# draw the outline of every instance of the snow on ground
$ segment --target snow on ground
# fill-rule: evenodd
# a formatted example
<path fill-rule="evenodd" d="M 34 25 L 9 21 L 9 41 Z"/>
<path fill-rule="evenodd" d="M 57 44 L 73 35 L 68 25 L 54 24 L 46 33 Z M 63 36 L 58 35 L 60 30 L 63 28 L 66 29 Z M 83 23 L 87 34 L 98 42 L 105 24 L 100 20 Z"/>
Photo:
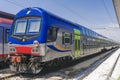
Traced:
<path fill-rule="evenodd" d="M 108 80 L 106 79 L 113 80 L 117 80 L 120 75 L 120 57 L 119 60 L 115 69 L 113 72 L 112 77 L 110 78 L 108 78 L 109 74 L 111 71 L 114 65 L 115 61 L 116 61 L 118 56 L 119 56 L 120 52 L 120 49 L 119 49 L 106 60 L 97 68 L 90 74 L 88 76 L 83 79 L 84 80 Z"/>

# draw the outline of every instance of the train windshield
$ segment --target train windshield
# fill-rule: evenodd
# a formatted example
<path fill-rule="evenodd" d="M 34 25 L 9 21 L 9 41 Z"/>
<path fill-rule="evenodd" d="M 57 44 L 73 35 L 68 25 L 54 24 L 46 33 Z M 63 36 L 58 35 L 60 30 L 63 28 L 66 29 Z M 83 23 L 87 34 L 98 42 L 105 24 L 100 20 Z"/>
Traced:
<path fill-rule="evenodd" d="M 28 19 L 20 19 L 16 20 L 15 25 L 14 31 L 14 35 L 18 35 L 23 34 L 23 35 L 28 34 L 38 34 L 40 30 L 41 20 L 41 18 L 32 18 Z"/>

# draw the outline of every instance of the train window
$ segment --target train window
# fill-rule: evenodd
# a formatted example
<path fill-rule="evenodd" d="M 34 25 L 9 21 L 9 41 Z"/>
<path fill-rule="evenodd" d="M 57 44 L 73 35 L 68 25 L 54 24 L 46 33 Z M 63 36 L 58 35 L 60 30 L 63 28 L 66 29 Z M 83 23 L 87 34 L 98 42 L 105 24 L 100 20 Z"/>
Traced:
<path fill-rule="evenodd" d="M 22 20 L 17 20 L 15 24 L 15 27 L 14 34 L 24 34 L 26 30 L 27 25 L 26 27 L 27 24 L 27 20 L 25 19 L 20 19 Z"/>
<path fill-rule="evenodd" d="M 47 42 L 51 42 L 55 41 L 57 37 L 57 33 L 58 29 L 54 27 L 50 27 L 48 30 L 47 41 Z"/>
<path fill-rule="evenodd" d="M 72 35 L 73 34 L 69 33 L 64 32 L 63 35 L 63 44 L 71 44 L 72 39 Z"/>
<path fill-rule="evenodd" d="M 38 33 L 40 29 L 41 18 L 37 18 L 39 19 L 36 18 L 34 19 L 29 19 L 29 24 L 28 25 L 29 29 L 28 27 L 28 33 Z"/>
<path fill-rule="evenodd" d="M 28 34 L 38 34 L 40 30 L 41 22 L 41 18 L 22 18 L 24 19 L 20 19 L 16 20 L 15 25 L 14 31 L 14 35 L 18 35 L 23 34 L 23 35 Z"/>
<path fill-rule="evenodd" d="M 5 43 L 8 43 L 8 39 L 9 31 L 11 30 L 7 29 L 6 29 L 5 33 L 6 31 L 5 36 Z"/>
<path fill-rule="evenodd" d="M 78 49 L 80 49 L 80 40 L 78 40 Z"/>
<path fill-rule="evenodd" d="M 70 43 L 70 34 L 69 33 L 65 33 L 64 36 L 64 42 L 66 43 Z"/>

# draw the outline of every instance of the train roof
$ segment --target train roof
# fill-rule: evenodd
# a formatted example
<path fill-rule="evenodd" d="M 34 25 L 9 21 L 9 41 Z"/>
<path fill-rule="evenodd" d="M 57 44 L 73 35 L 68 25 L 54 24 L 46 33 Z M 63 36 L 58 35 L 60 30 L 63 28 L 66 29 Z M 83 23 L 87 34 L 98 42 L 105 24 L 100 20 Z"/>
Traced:
<path fill-rule="evenodd" d="M 12 24 L 12 22 L 13 20 L 5 18 L 0 18 L 0 24 L 10 24 L 8 25 Z"/>
<path fill-rule="evenodd" d="M 8 13 L 6 12 L 0 11 L 0 17 L 9 19 L 13 19 L 15 15 L 13 14 Z"/>
<path fill-rule="evenodd" d="M 11 25 L 14 17 L 16 15 L 12 14 L 6 12 L 0 11 L 0 26 L 2 26 Z"/>
<path fill-rule="evenodd" d="M 108 40 L 108 38 L 100 34 L 99 34 L 96 32 L 90 29 L 85 27 L 85 26 L 75 23 L 72 22 L 68 20 L 62 18 L 50 12 L 40 8 L 37 8 L 45 12 L 49 15 L 51 15 L 63 21 L 64 22 L 65 22 L 71 25 L 74 25 L 74 27 L 80 30 L 81 30 L 81 34 L 88 35 L 86 36 L 91 36 L 103 39 Z"/>
<path fill-rule="evenodd" d="M 29 15 L 30 16 L 35 16 L 33 15 L 38 16 L 42 16 L 47 15 L 53 17 L 55 18 L 53 19 L 58 19 L 60 21 L 73 26 L 75 27 L 68 27 L 71 28 L 75 28 L 80 30 L 81 31 L 81 35 L 82 34 L 95 37 L 103 39 L 108 40 L 108 38 L 101 35 L 92 30 L 87 28 L 83 26 L 72 22 L 68 20 L 62 18 L 53 14 L 52 13 L 41 8 L 35 7 L 31 8 L 26 8 L 22 10 L 18 13 L 16 14 L 15 19 L 20 17 L 23 16 L 21 17 Z M 44 13 L 42 14 L 39 13 Z"/>

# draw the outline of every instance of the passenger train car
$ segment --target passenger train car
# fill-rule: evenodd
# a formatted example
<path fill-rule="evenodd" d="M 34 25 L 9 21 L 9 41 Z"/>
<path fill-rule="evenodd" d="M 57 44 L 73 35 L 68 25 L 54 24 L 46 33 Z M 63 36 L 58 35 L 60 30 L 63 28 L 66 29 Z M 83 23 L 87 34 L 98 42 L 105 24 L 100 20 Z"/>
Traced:
<path fill-rule="evenodd" d="M 43 64 L 48 62 L 48 64 L 60 64 L 59 61 L 63 61 L 64 62 L 66 60 L 76 59 L 81 57 L 93 54 L 98 52 L 104 49 L 109 49 L 116 46 L 118 44 L 111 40 L 87 28 L 83 26 L 69 21 L 59 17 L 43 9 L 36 7 L 32 7 L 34 8 L 26 8 L 17 13 L 15 17 L 10 31 L 9 38 L 9 45 L 8 43 L 9 48 L 9 52 L 10 56 L 11 64 L 10 66 L 11 70 L 18 72 L 33 73 L 38 73 L 41 71 L 42 67 Z"/>
<path fill-rule="evenodd" d="M 10 29 L 10 25 L 11 26 L 14 15 L 12 14 L 11 14 L 4 12 L 0 11 L 0 68 L 2 66 L 4 61 L 6 60 L 8 55 L 7 46 L 8 38 L 8 34 Z"/>

